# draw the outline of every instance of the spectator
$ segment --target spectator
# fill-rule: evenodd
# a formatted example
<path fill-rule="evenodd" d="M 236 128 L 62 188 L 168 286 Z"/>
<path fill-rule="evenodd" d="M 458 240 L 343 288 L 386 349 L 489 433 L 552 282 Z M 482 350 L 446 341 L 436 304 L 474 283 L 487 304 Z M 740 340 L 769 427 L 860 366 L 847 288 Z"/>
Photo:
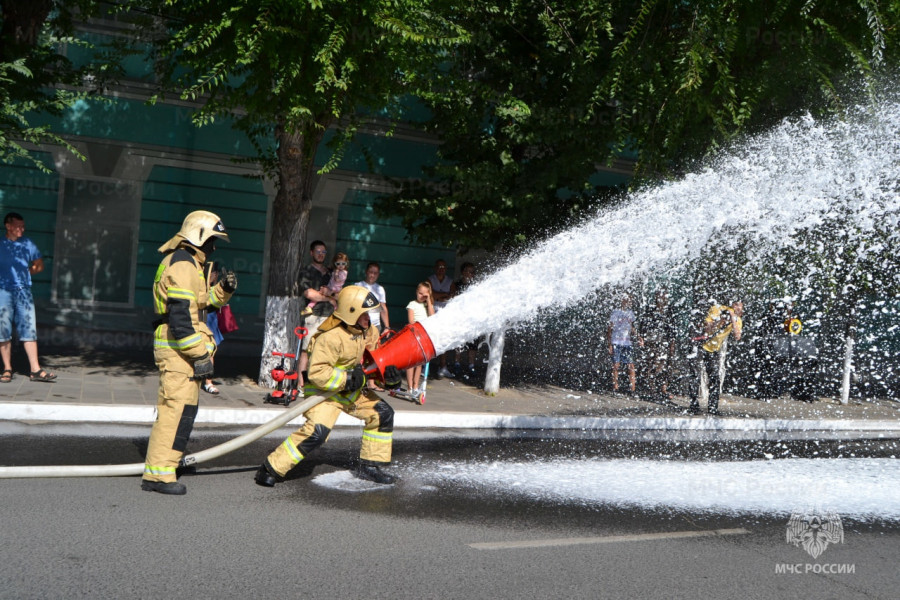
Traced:
<path fill-rule="evenodd" d="M 703 345 L 697 350 L 696 367 L 698 371 L 697 386 L 692 388 L 689 410 L 690 414 L 698 414 L 700 410 L 699 398 L 708 398 L 708 412 L 712 415 L 719 414 L 718 406 L 720 391 L 719 385 L 720 371 L 724 372 L 724 367 L 720 362 L 719 353 L 730 334 L 737 341 L 741 339 L 742 329 L 743 302 L 735 298 L 729 306 L 714 304 L 710 309 L 704 321 L 702 334 L 698 340 Z"/>
<path fill-rule="evenodd" d="M 435 314 L 435 310 L 433 304 L 431 284 L 427 280 L 418 284 L 416 288 L 416 298 L 407 305 L 408 323 L 413 324 Z M 422 366 L 420 365 L 406 370 L 407 386 L 410 397 L 414 398 L 418 398 L 422 392 L 418 389 L 422 371 Z"/>
<path fill-rule="evenodd" d="M 457 374 L 463 374 L 464 379 L 474 376 L 475 372 L 475 363 L 478 345 L 475 340 L 466 342 L 462 347 L 455 349 L 455 362 L 454 369 Z M 464 292 L 471 284 L 475 275 L 475 266 L 470 262 L 464 262 L 461 267 L 460 278 L 451 285 L 450 297 L 453 298 Z M 462 350 L 467 351 L 468 365 L 467 370 L 463 373 L 460 361 Z"/>
<path fill-rule="evenodd" d="M 757 336 L 754 342 L 754 351 L 753 355 L 757 362 L 755 366 L 759 373 L 756 382 L 755 394 L 757 398 L 767 399 L 780 397 L 784 380 L 783 375 L 786 368 L 786 357 L 779 350 L 779 342 L 784 338 L 786 317 L 790 313 L 784 302 L 784 300 L 770 300 L 768 307 L 768 312 L 757 325 Z"/>
<path fill-rule="evenodd" d="M 618 391 L 619 387 L 618 378 L 620 365 L 624 364 L 627 368 L 629 380 L 629 388 L 631 393 L 635 393 L 636 385 L 636 377 L 633 359 L 632 338 L 637 336 L 639 344 L 643 347 L 643 340 L 638 337 L 635 328 L 636 316 L 631 309 L 632 303 L 630 296 L 626 295 L 621 299 L 621 308 L 612 311 L 607 330 L 607 337 L 609 341 L 609 353 L 612 357 L 613 362 L 612 373 L 613 391 Z"/>
<path fill-rule="evenodd" d="M 758 372 L 756 396 L 764 399 L 777 398 L 788 389 L 791 372 L 791 356 L 792 344 L 788 337 L 792 322 L 800 323 L 793 316 L 793 305 L 789 297 L 770 301 L 767 315 L 762 319 L 758 329 L 760 336 L 757 337 L 755 345 Z"/>
<path fill-rule="evenodd" d="M 357 282 L 355 285 L 365 288 L 378 300 L 379 304 L 377 308 L 368 311 L 371 324 L 377 331 L 380 337 L 384 330 L 390 328 L 388 310 L 386 304 L 386 293 L 383 287 L 377 281 L 380 275 L 380 265 L 376 262 L 369 262 L 366 268 L 364 281 Z M 367 381 L 368 388 L 375 391 L 385 391 L 376 382 L 374 378 L 369 378 Z"/>
<path fill-rule="evenodd" d="M 19 341 L 23 344 L 29 364 L 30 381 L 53 382 L 57 376 L 41 368 L 38 358 L 36 323 L 36 316 L 32 291 L 32 276 L 43 271 L 44 267 L 42 256 L 36 245 L 29 238 L 24 237 L 25 221 L 21 215 L 11 211 L 5 217 L 6 236 L 0 245 L 0 354 L 3 364 L 3 370 L 0 376 L 0 383 L 9 383 L 13 377 L 11 362 L 11 343 L 14 323 Z"/>
<path fill-rule="evenodd" d="M 672 400 L 672 395 L 668 390 L 669 380 L 669 370 L 675 355 L 676 337 L 668 302 L 668 293 L 664 290 L 658 290 L 655 296 L 655 308 L 644 319 L 641 327 L 647 359 L 647 372 L 648 384 L 652 394 L 659 393 L 663 400 Z"/>
<path fill-rule="evenodd" d="M 436 261 L 433 274 L 429 276 L 428 281 L 430 283 L 435 313 L 439 311 L 444 307 L 451 296 L 452 279 L 447 274 L 447 266 L 444 260 L 440 259 Z M 447 367 L 447 358 L 449 351 L 440 355 L 440 367 L 436 375 L 438 379 L 445 377 L 452 377 L 452 374 Z"/>
<path fill-rule="evenodd" d="M 212 334 L 217 349 L 225 339 L 218 325 L 218 308 L 210 306 L 207 312 L 205 321 Z M 209 261 L 204 265 L 205 277 L 208 289 L 212 289 L 216 283 L 218 278 L 216 263 L 213 261 Z M 219 395 L 220 392 L 211 377 L 205 379 L 201 388 L 203 391 L 212 395 Z M 214 364 L 214 356 L 210 355 L 210 362 Z"/>
<path fill-rule="evenodd" d="M 785 335 L 788 331 L 792 315 L 793 307 L 790 299 L 777 299 L 769 301 L 768 313 L 762 320 L 760 334 L 775 337 Z"/>
<path fill-rule="evenodd" d="M 379 300 L 380 304 L 378 308 L 369 311 L 371 324 L 378 329 L 379 334 L 384 332 L 385 329 L 390 329 L 389 316 L 389 312 L 386 303 L 386 293 L 384 288 L 377 281 L 380 275 L 380 265 L 376 262 L 369 262 L 366 268 L 365 275 L 365 280 L 354 284 L 368 289 Z"/>
<path fill-rule="evenodd" d="M 319 240 L 314 240 L 310 245 L 310 251 L 311 263 L 301 271 L 298 284 L 301 298 L 304 303 L 303 309 L 311 302 L 316 304 L 310 312 L 304 315 L 302 324 L 308 332 L 301 342 L 301 352 L 298 358 L 299 386 L 303 386 L 303 377 L 302 373 L 306 372 L 308 365 L 308 347 L 311 339 L 321 325 L 333 312 L 336 305 L 336 300 L 328 295 L 328 285 L 331 279 L 331 273 L 325 265 L 327 250 L 325 243 Z"/>
<path fill-rule="evenodd" d="M 331 298 L 336 298 L 341 289 L 344 287 L 347 278 L 349 265 L 349 258 L 344 252 L 338 252 L 333 259 L 330 278 L 326 287 L 325 295 Z M 316 301 L 311 301 L 306 307 L 303 312 L 304 316 L 312 314 Z"/>

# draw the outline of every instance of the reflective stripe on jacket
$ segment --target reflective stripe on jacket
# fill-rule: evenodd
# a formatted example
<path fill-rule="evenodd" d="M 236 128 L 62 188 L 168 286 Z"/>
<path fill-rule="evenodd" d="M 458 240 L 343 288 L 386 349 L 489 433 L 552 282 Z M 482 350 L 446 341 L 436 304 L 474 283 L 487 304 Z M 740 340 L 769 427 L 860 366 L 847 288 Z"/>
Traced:
<path fill-rule="evenodd" d="M 344 403 L 351 403 L 359 399 L 362 389 L 344 391 L 348 375 L 361 361 L 363 352 L 367 344 L 374 345 L 370 339 L 373 335 L 377 337 L 377 331 L 372 326 L 364 333 L 354 328 L 348 328 L 343 324 L 315 335 L 309 346 L 309 359 L 307 383 L 304 387 L 304 395 L 309 396 L 339 390 L 331 399 Z"/>
<path fill-rule="evenodd" d="M 153 303 L 156 314 L 167 315 L 165 321 L 157 327 L 154 333 L 154 346 L 158 348 L 170 348 L 190 359 L 196 359 L 216 350 L 211 331 L 200 317 L 203 310 L 210 306 L 220 307 L 227 303 L 231 296 L 218 285 L 208 288 L 202 269 L 205 256 L 199 251 L 190 252 L 182 246 L 164 257 L 157 271 L 153 288 Z"/>

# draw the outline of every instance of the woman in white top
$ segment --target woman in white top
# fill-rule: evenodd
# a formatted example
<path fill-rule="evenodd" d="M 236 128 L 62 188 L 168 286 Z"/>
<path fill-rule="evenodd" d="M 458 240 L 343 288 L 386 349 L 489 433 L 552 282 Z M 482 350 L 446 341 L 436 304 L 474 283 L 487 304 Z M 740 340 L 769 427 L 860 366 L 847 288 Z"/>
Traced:
<path fill-rule="evenodd" d="M 416 288 L 416 299 L 410 302 L 407 306 L 408 322 L 412 324 L 422 320 L 434 314 L 434 310 L 431 285 L 427 280 L 418 284 Z M 410 395 L 417 398 L 420 393 L 418 388 L 422 371 L 422 366 L 406 369 L 407 384 Z"/>

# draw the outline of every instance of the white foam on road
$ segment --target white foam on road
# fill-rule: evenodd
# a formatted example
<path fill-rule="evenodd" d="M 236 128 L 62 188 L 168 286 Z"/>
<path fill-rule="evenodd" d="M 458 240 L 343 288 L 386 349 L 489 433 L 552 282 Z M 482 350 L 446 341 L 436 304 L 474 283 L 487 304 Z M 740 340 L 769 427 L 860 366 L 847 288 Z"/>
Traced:
<path fill-rule="evenodd" d="M 409 467 L 417 476 L 431 483 L 450 484 L 482 494 L 515 495 L 544 501 L 652 509 L 669 509 L 717 513 L 745 513 L 784 515 L 811 506 L 820 507 L 850 518 L 900 520 L 900 461 L 893 459 L 798 459 L 716 462 L 614 459 L 610 460 L 559 460 L 516 462 L 453 462 Z"/>
<path fill-rule="evenodd" d="M 348 492 L 366 492 L 389 489 L 391 487 L 358 478 L 349 471 L 337 471 L 313 477 L 312 482 L 326 488 Z"/>

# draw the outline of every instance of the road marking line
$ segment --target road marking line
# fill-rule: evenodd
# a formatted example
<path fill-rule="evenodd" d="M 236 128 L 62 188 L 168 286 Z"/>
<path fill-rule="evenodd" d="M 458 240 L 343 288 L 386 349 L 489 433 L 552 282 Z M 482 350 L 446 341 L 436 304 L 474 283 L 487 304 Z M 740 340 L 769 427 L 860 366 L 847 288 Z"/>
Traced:
<path fill-rule="evenodd" d="M 473 548 L 482 550 L 503 549 L 532 548 L 576 545 L 613 543 L 656 540 L 690 538 L 748 534 L 749 530 L 739 528 L 735 529 L 725 529 L 642 534 L 598 537 L 571 538 L 485 543 L 479 543 L 467 544 Z"/>

